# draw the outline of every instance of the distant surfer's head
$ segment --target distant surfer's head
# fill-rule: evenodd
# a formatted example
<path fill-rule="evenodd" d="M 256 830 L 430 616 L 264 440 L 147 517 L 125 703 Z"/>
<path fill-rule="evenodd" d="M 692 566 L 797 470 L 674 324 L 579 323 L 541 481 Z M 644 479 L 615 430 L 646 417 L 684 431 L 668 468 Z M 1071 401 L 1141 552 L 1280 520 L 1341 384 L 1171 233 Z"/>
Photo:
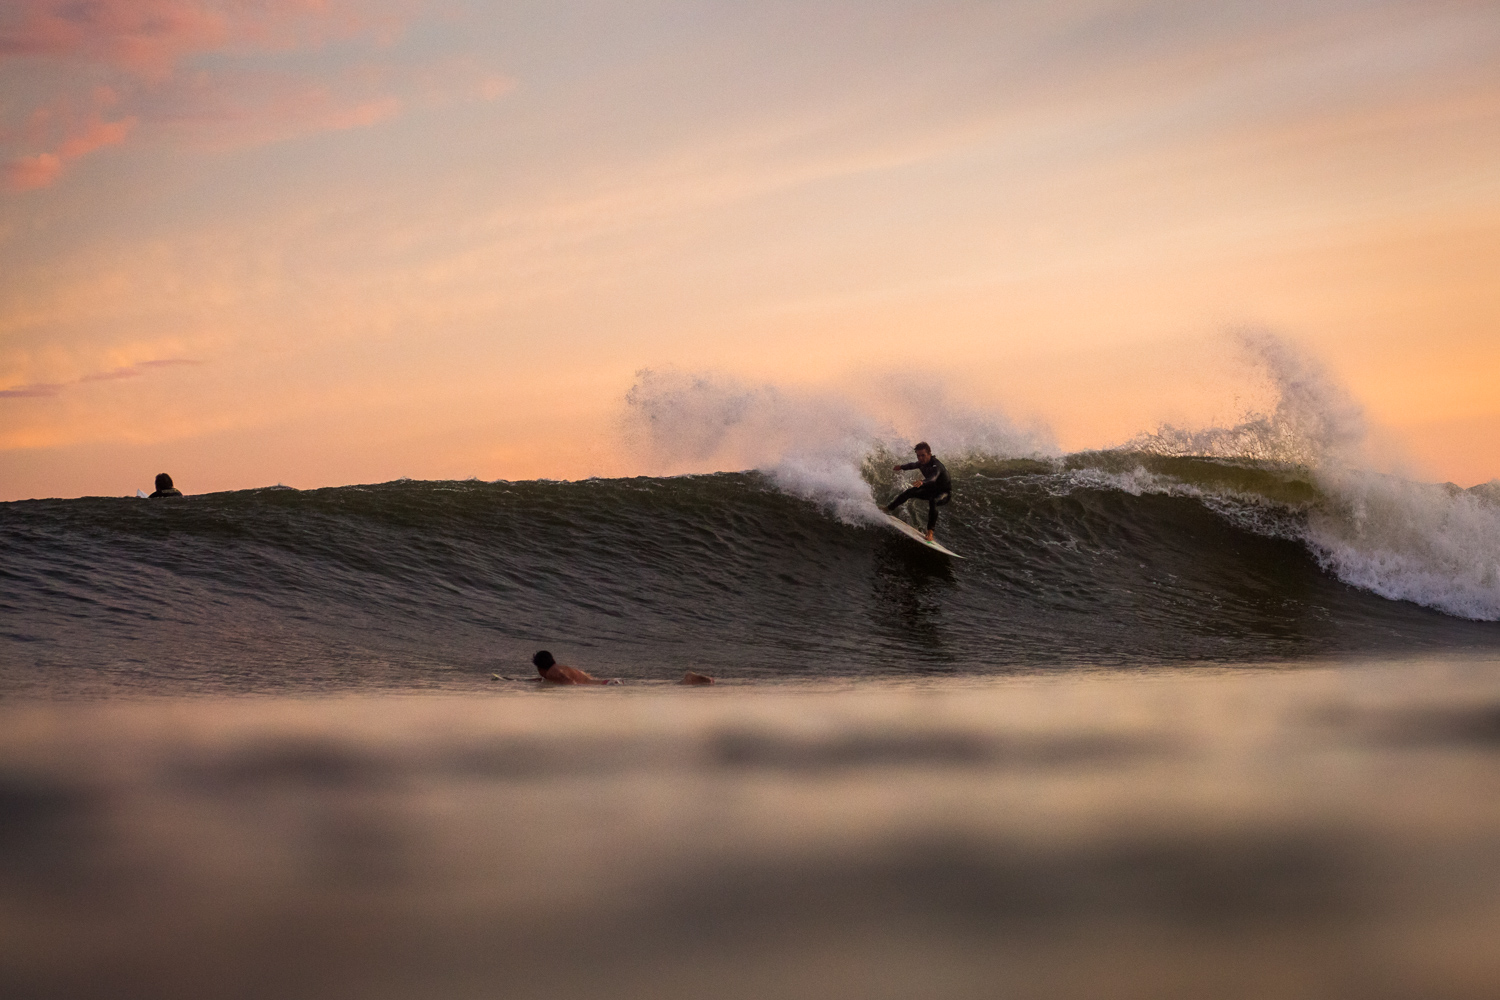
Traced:
<path fill-rule="evenodd" d="M 155 480 L 155 488 L 158 490 L 165 490 L 173 488 L 173 481 L 170 475 L 166 473 L 161 473 L 156 475 Z"/>
<path fill-rule="evenodd" d="M 549 651 L 541 650 L 534 654 L 532 661 L 537 668 L 539 672 L 544 673 L 557 662 Z"/>
<path fill-rule="evenodd" d="M 931 456 L 931 448 L 927 442 L 923 441 L 918 443 L 914 447 L 914 451 L 919 458 Z"/>

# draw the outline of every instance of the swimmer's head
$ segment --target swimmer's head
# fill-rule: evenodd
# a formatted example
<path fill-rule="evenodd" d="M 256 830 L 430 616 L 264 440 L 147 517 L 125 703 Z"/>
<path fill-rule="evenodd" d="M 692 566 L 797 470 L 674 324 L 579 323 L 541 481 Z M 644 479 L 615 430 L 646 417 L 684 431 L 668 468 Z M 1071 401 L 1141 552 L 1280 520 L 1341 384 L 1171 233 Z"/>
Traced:
<path fill-rule="evenodd" d="M 534 654 L 532 661 L 540 673 L 544 673 L 557 662 L 549 651 L 543 650 Z"/>
<path fill-rule="evenodd" d="M 156 475 L 155 480 L 155 488 L 159 490 L 173 489 L 173 482 L 171 476 L 166 473 L 161 473 Z"/>
<path fill-rule="evenodd" d="M 931 449 L 927 442 L 923 441 L 918 443 L 914 446 L 914 451 L 920 460 L 925 461 L 931 458 Z"/>

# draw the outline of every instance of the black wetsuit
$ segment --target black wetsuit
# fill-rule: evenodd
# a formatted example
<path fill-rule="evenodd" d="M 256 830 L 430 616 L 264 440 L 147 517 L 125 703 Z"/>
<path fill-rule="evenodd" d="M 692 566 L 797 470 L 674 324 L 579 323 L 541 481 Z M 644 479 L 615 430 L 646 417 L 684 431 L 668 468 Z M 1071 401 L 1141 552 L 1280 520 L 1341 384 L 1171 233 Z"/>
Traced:
<path fill-rule="evenodd" d="M 887 505 L 886 512 L 892 512 L 906 502 L 913 499 L 924 499 L 928 501 L 928 511 L 927 530 L 933 530 L 938 520 L 938 507 L 947 504 L 951 498 L 951 482 L 949 474 L 942 462 L 934 456 L 925 463 L 908 463 L 898 467 L 903 471 L 920 470 L 924 479 L 923 483 L 906 490 Z"/>
<path fill-rule="evenodd" d="M 157 490 L 151 494 L 149 498 L 159 498 L 182 497 L 182 493 L 178 490 L 174 488 L 166 488 L 168 489 Z"/>

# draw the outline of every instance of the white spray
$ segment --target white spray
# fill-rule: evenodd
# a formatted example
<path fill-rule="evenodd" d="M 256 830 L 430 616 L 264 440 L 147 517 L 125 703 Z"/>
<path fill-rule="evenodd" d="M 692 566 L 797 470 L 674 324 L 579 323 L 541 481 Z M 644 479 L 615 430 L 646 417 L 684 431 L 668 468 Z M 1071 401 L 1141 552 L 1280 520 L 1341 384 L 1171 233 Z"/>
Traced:
<path fill-rule="evenodd" d="M 768 474 L 781 490 L 822 503 L 839 519 L 851 523 L 875 521 L 874 495 L 863 471 L 873 456 L 900 455 L 909 459 L 911 445 L 920 435 L 945 459 L 1030 457 L 1055 454 L 1057 449 L 1045 429 L 1019 429 L 1004 418 L 949 405 L 941 393 L 930 391 L 912 421 L 919 426 L 907 433 L 888 418 L 875 417 L 836 393 L 789 390 L 768 385 L 750 386 L 728 376 L 644 368 L 626 397 L 625 435 L 661 471 L 670 473 L 753 468 Z"/>
<path fill-rule="evenodd" d="M 1500 506 L 1488 499 L 1487 487 L 1464 491 L 1450 485 L 1422 484 L 1361 469 L 1357 464 L 1370 459 L 1362 408 L 1322 365 L 1279 338 L 1260 332 L 1240 334 L 1241 343 L 1257 371 L 1270 382 L 1278 400 L 1271 414 L 1252 414 L 1234 427 L 1185 430 L 1169 426 L 1131 440 L 1125 448 L 1161 454 L 1210 456 L 1306 466 L 1328 499 L 1310 509 L 1302 538 L 1323 567 L 1347 583 L 1392 599 L 1407 600 L 1459 616 L 1482 620 L 1500 620 Z"/>
<path fill-rule="evenodd" d="M 1255 460 L 1320 469 L 1329 466 L 1344 466 L 1358 460 L 1366 440 L 1366 425 L 1362 407 L 1321 364 L 1274 335 L 1261 331 L 1246 331 L 1236 334 L 1252 375 L 1264 380 L 1277 402 L 1271 414 L 1249 413 L 1238 425 L 1194 430 L 1165 425 L 1153 433 L 1138 435 L 1122 449 L 1169 455 L 1186 455 Z"/>

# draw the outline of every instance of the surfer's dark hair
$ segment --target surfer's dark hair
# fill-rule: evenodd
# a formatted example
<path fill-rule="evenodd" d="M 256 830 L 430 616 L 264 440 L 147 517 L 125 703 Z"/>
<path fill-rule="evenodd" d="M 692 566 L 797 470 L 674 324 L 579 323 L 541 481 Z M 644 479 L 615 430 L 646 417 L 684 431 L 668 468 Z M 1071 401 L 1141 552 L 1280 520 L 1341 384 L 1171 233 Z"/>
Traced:
<path fill-rule="evenodd" d="M 155 488 L 158 490 L 164 490 L 173 488 L 173 482 L 171 476 L 164 472 L 156 475 L 155 480 Z"/>
<path fill-rule="evenodd" d="M 544 672 L 557 663 L 550 651 L 542 650 L 534 654 L 532 661 L 537 668 L 539 672 Z"/>
<path fill-rule="evenodd" d="M 914 446 L 913 451 L 927 450 L 930 454 L 932 450 L 928 443 L 924 441 L 918 443 Z"/>

